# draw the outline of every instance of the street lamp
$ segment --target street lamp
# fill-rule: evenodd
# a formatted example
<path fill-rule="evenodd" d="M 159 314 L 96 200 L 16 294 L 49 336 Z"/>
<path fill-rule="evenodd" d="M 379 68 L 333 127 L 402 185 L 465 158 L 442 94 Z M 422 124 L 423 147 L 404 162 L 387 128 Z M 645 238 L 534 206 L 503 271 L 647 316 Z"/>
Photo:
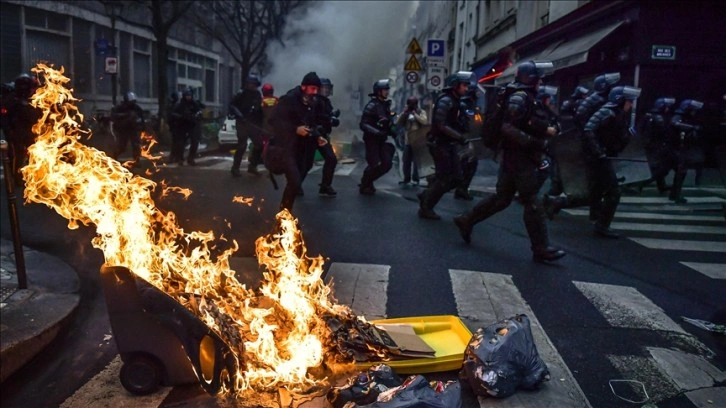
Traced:
<path fill-rule="evenodd" d="M 106 14 L 110 17 L 111 21 L 112 37 L 113 37 L 112 48 L 114 57 L 118 57 L 116 43 L 116 18 L 121 15 L 124 5 L 121 1 L 115 0 L 108 0 L 103 2 L 103 4 L 106 10 Z M 117 64 L 111 73 L 112 93 L 112 105 L 116 106 L 117 86 Z"/>

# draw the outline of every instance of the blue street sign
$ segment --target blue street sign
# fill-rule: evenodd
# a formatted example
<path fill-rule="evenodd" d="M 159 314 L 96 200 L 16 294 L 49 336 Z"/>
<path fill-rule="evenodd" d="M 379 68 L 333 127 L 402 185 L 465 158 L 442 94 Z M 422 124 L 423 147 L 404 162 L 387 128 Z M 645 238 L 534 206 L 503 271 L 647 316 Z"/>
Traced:
<path fill-rule="evenodd" d="M 445 40 L 441 39 L 428 39 L 427 42 L 427 57 L 441 57 L 441 58 L 445 57 Z"/>

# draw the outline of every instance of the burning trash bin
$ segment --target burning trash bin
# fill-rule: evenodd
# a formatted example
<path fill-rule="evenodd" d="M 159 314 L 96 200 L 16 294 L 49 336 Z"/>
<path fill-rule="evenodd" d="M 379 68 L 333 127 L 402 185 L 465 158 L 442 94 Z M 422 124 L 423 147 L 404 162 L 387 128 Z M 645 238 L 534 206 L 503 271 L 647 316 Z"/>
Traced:
<path fill-rule="evenodd" d="M 131 393 L 141 395 L 153 393 L 161 385 L 173 385 L 190 384 L 198 381 L 208 393 L 215 395 L 224 387 L 229 388 L 239 365 L 237 358 L 224 341 L 205 324 L 175 300 L 124 267 L 104 265 L 101 269 L 101 280 L 106 299 L 110 321 L 119 353 L 124 364 L 120 373 L 121 384 Z"/>

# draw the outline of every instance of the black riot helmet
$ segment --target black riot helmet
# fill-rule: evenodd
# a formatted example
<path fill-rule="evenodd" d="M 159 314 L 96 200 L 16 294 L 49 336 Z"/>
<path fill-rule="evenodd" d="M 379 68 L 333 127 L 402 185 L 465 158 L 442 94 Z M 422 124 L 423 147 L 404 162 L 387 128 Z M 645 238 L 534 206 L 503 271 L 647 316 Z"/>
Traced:
<path fill-rule="evenodd" d="M 172 92 L 170 96 L 170 98 L 171 102 L 175 103 L 178 102 L 179 98 L 179 93 L 177 92 Z"/>
<path fill-rule="evenodd" d="M 29 96 L 34 92 L 38 85 L 38 79 L 26 73 L 24 73 L 15 78 L 14 83 L 14 89 L 17 95 L 25 97 L 25 96 Z"/>
<path fill-rule="evenodd" d="M 582 99 L 586 97 L 589 92 L 589 91 L 586 87 L 579 85 L 581 86 L 577 86 L 571 95 L 571 98 L 576 99 Z"/>
<path fill-rule="evenodd" d="M 193 97 L 193 91 L 191 87 L 187 87 L 182 93 L 182 97 L 191 96 Z"/>
<path fill-rule="evenodd" d="M 640 96 L 641 90 L 642 89 L 629 86 L 618 86 L 613 88 L 609 93 L 608 97 L 608 101 L 611 103 L 621 105 L 627 100 L 631 100 L 632 101 L 636 99 Z"/>
<path fill-rule="evenodd" d="M 321 86 L 320 85 L 321 90 L 321 94 L 324 94 L 324 96 L 329 96 L 333 94 L 333 86 L 332 81 L 328 78 L 320 78 Z"/>
<path fill-rule="evenodd" d="M 447 77 L 446 84 L 446 89 L 451 89 L 456 87 L 460 83 L 465 83 L 469 84 L 472 82 L 472 78 L 473 72 L 469 71 L 459 71 Z"/>
<path fill-rule="evenodd" d="M 554 86 L 546 85 L 548 86 L 540 86 L 537 92 L 537 96 L 536 97 L 539 101 L 544 103 L 548 98 L 551 100 L 555 98 L 558 92 L 558 87 Z"/>
<path fill-rule="evenodd" d="M 534 86 L 544 77 L 551 74 L 554 70 L 553 62 L 548 61 L 527 61 L 517 66 L 516 81 L 525 85 Z"/>
<path fill-rule="evenodd" d="M 612 86 L 613 86 L 619 82 L 621 78 L 620 72 L 615 72 L 613 73 L 608 73 L 600 75 L 595 78 L 593 87 L 596 92 L 603 93 L 608 93 Z"/>
<path fill-rule="evenodd" d="M 652 112 L 664 113 L 675 104 L 676 100 L 672 97 L 662 97 L 656 99 L 653 107 Z"/>
<path fill-rule="evenodd" d="M 704 105 L 703 102 L 691 99 L 686 99 L 681 102 L 676 112 L 682 114 L 695 114 L 698 110 L 702 109 Z"/>
<path fill-rule="evenodd" d="M 125 94 L 124 93 L 123 100 L 125 102 L 135 102 L 137 99 L 135 93 L 131 91 L 130 91 Z"/>
<path fill-rule="evenodd" d="M 390 80 L 388 79 L 383 79 L 376 81 L 373 85 L 373 93 L 376 94 L 381 90 L 386 89 L 390 89 Z"/>
<path fill-rule="evenodd" d="M 249 84 L 253 84 L 257 87 L 259 87 L 261 84 L 260 78 L 256 75 L 252 74 L 249 74 L 247 77 L 246 82 Z"/>

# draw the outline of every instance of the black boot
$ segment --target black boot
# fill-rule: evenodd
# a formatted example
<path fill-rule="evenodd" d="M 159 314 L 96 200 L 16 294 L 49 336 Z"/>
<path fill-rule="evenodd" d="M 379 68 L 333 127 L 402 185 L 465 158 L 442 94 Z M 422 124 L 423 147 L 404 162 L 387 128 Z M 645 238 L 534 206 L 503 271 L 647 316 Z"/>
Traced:
<path fill-rule="evenodd" d="M 472 201 L 474 199 L 473 198 L 468 191 L 468 189 L 464 188 L 457 188 L 454 194 L 454 198 L 457 199 L 468 201 Z"/>
<path fill-rule="evenodd" d="M 471 236 L 473 225 L 469 221 L 470 217 L 463 213 L 462 215 L 455 217 L 453 221 L 459 230 L 461 237 L 468 245 L 471 241 Z"/>
<path fill-rule="evenodd" d="M 671 187 L 666 184 L 665 179 L 664 177 L 659 177 L 655 179 L 658 191 L 662 194 L 670 190 Z"/>
<path fill-rule="evenodd" d="M 677 204 L 683 204 L 688 203 L 686 199 L 682 197 L 682 189 L 686 175 L 685 172 L 681 173 L 677 172 L 674 177 L 673 184 L 670 192 L 669 199 L 673 201 Z"/>
<path fill-rule="evenodd" d="M 420 207 L 418 213 L 419 218 L 426 219 L 435 220 L 439 220 L 442 218 L 432 210 L 433 209 L 428 206 L 427 201 L 427 191 L 418 194 L 417 196 L 419 200 Z"/>
<path fill-rule="evenodd" d="M 458 227 L 461 237 L 467 244 L 471 242 L 471 235 L 474 225 L 484 220 L 499 211 L 506 208 L 507 204 L 494 195 L 485 200 L 479 201 L 468 213 L 462 214 L 454 218 L 454 224 Z"/>
<path fill-rule="evenodd" d="M 619 234 L 617 233 L 612 229 L 608 226 L 602 225 L 601 223 L 597 222 L 596 222 L 594 226 L 594 233 L 599 236 L 612 239 L 617 239 L 619 238 Z"/>
<path fill-rule="evenodd" d="M 533 261 L 539 263 L 551 262 L 560 259 L 566 255 L 565 251 L 556 248 L 554 247 L 548 246 L 543 248 L 533 249 Z"/>

